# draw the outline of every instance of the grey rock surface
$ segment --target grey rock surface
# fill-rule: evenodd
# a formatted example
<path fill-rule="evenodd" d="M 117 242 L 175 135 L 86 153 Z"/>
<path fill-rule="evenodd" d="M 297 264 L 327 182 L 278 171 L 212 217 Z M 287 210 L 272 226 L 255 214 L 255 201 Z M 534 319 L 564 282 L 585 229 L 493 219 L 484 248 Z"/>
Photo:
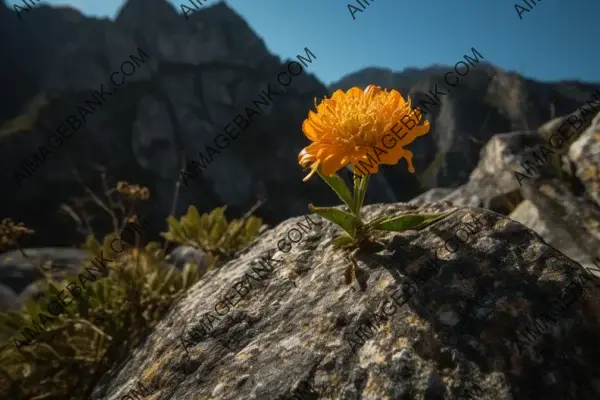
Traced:
<path fill-rule="evenodd" d="M 569 148 L 569 157 L 574 163 L 576 170 L 576 174 L 584 186 L 586 191 L 600 207 L 600 125 L 600 114 L 598 114 L 587 129 Z"/>
<path fill-rule="evenodd" d="M 177 246 L 166 258 L 167 261 L 173 264 L 179 271 L 183 271 L 184 268 L 187 263 L 192 263 L 196 265 L 201 275 L 205 272 L 207 265 L 206 254 L 202 250 L 189 246 Z"/>
<path fill-rule="evenodd" d="M 443 200 L 445 197 L 454 192 L 455 189 L 451 188 L 435 188 L 427 191 L 414 198 L 409 202 L 410 204 L 421 205 L 437 202 Z"/>
<path fill-rule="evenodd" d="M 422 231 L 381 234 L 383 249 L 359 253 L 359 281 L 347 286 L 342 275 L 349 264 L 346 252 L 332 248 L 331 239 L 341 232 L 327 221 L 304 236 L 286 255 L 277 249 L 277 242 L 305 218 L 291 218 L 263 234 L 257 243 L 221 268 L 210 272 L 190 289 L 122 367 L 109 373 L 99 382 L 91 399 L 118 399 L 136 382 L 143 382 L 157 399 L 283 399 L 313 388 L 307 398 L 332 399 L 448 399 L 469 398 L 496 400 L 545 398 L 562 399 L 568 393 L 578 399 L 597 399 L 600 395 L 600 281 L 520 223 L 488 210 L 465 207 Z M 371 205 L 362 210 L 367 218 L 413 212 L 452 211 L 437 203 L 427 206 L 401 204 Z M 216 307 L 237 283 L 239 291 L 231 311 Z M 262 256 L 273 258 L 272 270 L 252 262 Z"/>
<path fill-rule="evenodd" d="M 541 235 L 548 244 L 558 249 L 564 254 L 573 260 L 577 262 L 594 274 L 600 276 L 600 257 L 594 263 L 595 257 L 582 249 L 577 237 L 574 236 L 560 223 L 561 219 L 553 218 L 542 210 L 529 200 L 523 200 L 509 216 L 512 219 L 519 222 Z"/>
<path fill-rule="evenodd" d="M 472 172 L 467 183 L 438 199 L 460 206 L 483 207 L 513 217 L 537 232 L 550 244 L 596 274 L 600 273 L 592 260 L 600 256 L 600 208 L 597 201 L 598 185 L 592 173 L 598 164 L 597 134 L 595 130 L 599 118 L 587 121 L 587 130 L 582 128 L 578 138 L 560 149 L 556 149 L 543 138 L 555 132 L 568 116 L 563 116 L 547 122 L 534 131 L 514 132 L 494 136 L 482 150 L 478 165 Z M 554 164 L 554 157 L 560 157 L 562 168 L 558 172 Z M 528 176 L 519 182 L 515 171 Z M 542 149 L 553 150 L 553 154 L 542 155 Z M 575 131 L 571 128 L 566 132 L 570 137 Z M 421 197 L 413 202 L 425 203 Z"/>

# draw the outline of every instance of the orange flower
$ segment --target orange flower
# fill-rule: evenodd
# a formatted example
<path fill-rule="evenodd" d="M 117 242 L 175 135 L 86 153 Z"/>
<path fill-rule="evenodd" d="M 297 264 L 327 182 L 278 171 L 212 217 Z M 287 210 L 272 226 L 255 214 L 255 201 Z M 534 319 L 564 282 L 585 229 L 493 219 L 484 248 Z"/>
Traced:
<path fill-rule="evenodd" d="M 321 167 L 324 175 L 330 176 L 350 163 L 354 170 L 366 170 L 370 173 L 378 173 L 378 164 L 396 165 L 401 158 L 406 158 L 410 173 L 415 172 L 412 162 L 413 153 L 403 148 L 416 138 L 429 132 L 430 128 L 429 122 L 425 120 L 423 124 L 419 125 L 422 119 L 422 113 L 417 109 L 412 109 L 409 97 L 407 103 L 399 92 L 383 90 L 378 86 L 370 85 L 364 90 L 354 87 L 345 92 L 337 90 L 330 99 L 326 98 L 317 106 L 315 98 L 316 113 L 309 110 L 309 117 L 303 122 L 302 130 L 313 143 L 303 149 L 298 156 L 299 163 L 302 167 L 311 166 L 311 171 L 302 181 L 306 181 Z M 406 132 L 400 132 L 396 126 L 405 127 L 401 120 L 411 125 L 407 118 L 413 119 L 412 129 L 406 128 Z M 384 137 L 392 138 L 396 142 L 390 148 L 383 144 Z M 395 132 L 390 129 L 396 127 Z"/>

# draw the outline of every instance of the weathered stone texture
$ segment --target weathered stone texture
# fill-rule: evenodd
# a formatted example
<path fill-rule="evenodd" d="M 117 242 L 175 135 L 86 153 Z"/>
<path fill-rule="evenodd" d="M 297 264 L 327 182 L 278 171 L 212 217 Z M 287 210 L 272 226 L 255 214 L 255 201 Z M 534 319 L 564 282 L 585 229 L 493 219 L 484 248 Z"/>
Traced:
<path fill-rule="evenodd" d="M 331 247 L 331 240 L 339 231 L 327 222 L 304 236 L 288 254 L 276 251 L 273 272 L 260 281 L 250 281 L 253 287 L 232 311 L 219 318 L 212 306 L 250 269 L 252 261 L 267 254 L 302 218 L 288 220 L 262 235 L 257 244 L 221 269 L 210 272 L 186 294 L 121 369 L 104 378 L 95 391 L 92 399 L 118 399 L 131 383 L 140 378 L 154 389 L 153 399 L 287 399 L 301 386 L 312 385 L 319 399 L 467 399 L 469 391 L 479 399 L 520 399 L 537 398 L 562 399 L 568 389 L 577 399 L 594 399 L 600 395 L 600 283 L 577 264 L 543 242 L 540 236 L 518 223 L 493 212 L 475 208 L 464 208 L 421 232 L 385 233 L 379 238 L 386 247 L 377 252 L 358 253 L 361 281 L 348 286 L 343 283 L 343 273 L 348 265 L 347 254 Z M 364 207 L 367 218 L 417 211 L 428 212 L 444 210 L 441 205 L 419 206 L 392 204 Z M 185 350 L 179 337 L 184 331 L 211 324 L 208 334 L 185 339 Z M 211 312 L 217 318 L 209 324 L 203 314 Z"/>

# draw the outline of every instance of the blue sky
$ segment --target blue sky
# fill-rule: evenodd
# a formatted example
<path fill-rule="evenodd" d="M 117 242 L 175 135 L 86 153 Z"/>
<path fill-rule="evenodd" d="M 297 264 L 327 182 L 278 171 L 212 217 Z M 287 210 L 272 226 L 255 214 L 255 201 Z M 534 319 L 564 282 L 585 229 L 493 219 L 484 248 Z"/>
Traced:
<path fill-rule="evenodd" d="M 597 23 L 600 12 L 600 2 L 595 0 L 539 0 L 530 12 L 524 12 L 522 21 L 515 10 L 514 3 L 508 0 L 432 0 L 422 1 L 388 0 L 361 0 L 364 5 L 367 1 L 371 4 L 353 20 L 348 9 L 348 4 L 358 5 L 357 1 L 323 0 L 226 0 L 228 4 L 245 18 L 258 35 L 262 37 L 271 52 L 283 58 L 292 58 L 308 46 L 318 59 L 308 68 L 324 83 L 329 84 L 347 74 L 369 66 L 378 66 L 400 71 L 407 67 L 424 67 L 434 64 L 455 64 L 474 47 L 490 62 L 504 69 L 517 71 L 528 77 L 543 80 L 577 79 L 600 82 L 600 53 L 597 49 Z M 40 2 L 55 5 L 70 5 L 88 15 L 114 18 L 124 1 L 120 0 L 48 0 Z M 180 12 L 180 4 L 191 5 L 186 1 L 171 1 Z M 206 8 L 218 0 L 202 0 Z M 22 1 L 7 1 L 11 6 Z M 182 14 L 182 24 L 187 22 Z M 535 0 L 527 0 L 532 6 Z"/>

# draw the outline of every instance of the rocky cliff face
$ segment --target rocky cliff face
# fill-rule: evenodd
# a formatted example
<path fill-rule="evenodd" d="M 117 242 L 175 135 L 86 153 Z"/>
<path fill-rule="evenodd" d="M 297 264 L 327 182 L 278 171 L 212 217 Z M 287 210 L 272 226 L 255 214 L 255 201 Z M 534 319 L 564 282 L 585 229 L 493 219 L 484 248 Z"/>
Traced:
<path fill-rule="evenodd" d="M 207 149 L 224 130 L 237 129 L 233 120 L 239 114 L 246 118 L 248 105 L 252 105 L 270 85 L 281 91 L 275 79 L 286 63 L 269 54 L 263 42 L 237 14 L 219 1 L 184 18 L 165 0 L 146 1 L 132 0 L 125 3 L 115 21 L 89 18 L 68 7 L 37 6 L 18 19 L 12 9 L 0 5 L 0 48 L 4 94 L 0 104 L 0 158 L 3 187 L 8 194 L 0 202 L 3 214 L 26 223 L 38 232 L 32 245 L 68 245 L 79 241 L 69 220 L 56 212 L 61 202 L 82 192 L 80 182 L 95 190 L 100 190 L 99 169 L 115 180 L 127 180 L 148 186 L 153 194 L 150 208 L 142 211 L 159 231 L 173 203 L 176 183 L 184 160 L 198 160 L 200 151 L 213 162 L 178 193 L 175 215 L 192 203 L 204 211 L 227 203 L 233 216 L 247 210 L 259 194 L 271 199 L 257 213 L 271 223 L 306 212 L 307 203 L 334 204 L 338 200 L 317 181 L 302 183 L 303 172 L 296 163 L 297 152 L 308 143 L 299 129 L 315 98 L 328 94 L 327 89 L 310 74 L 311 68 L 327 58 L 318 54 L 280 95 L 275 95 L 229 147 L 207 156 Z M 465 182 L 479 159 L 479 151 L 493 135 L 524 126 L 534 126 L 554 115 L 566 114 L 576 108 L 582 94 L 596 86 L 578 83 L 543 84 L 499 71 L 485 63 L 485 51 L 481 50 L 484 58 L 460 83 L 460 90 L 446 96 L 431 111 L 432 132 L 414 145 L 416 170 L 423 171 L 434 161 L 436 165 L 422 181 L 425 187 L 454 187 Z M 59 150 L 39 156 L 45 160 L 30 178 L 18 184 L 15 175 L 49 137 L 83 103 L 99 90 L 101 84 L 109 87 L 112 74 L 141 49 L 149 56 L 107 100 Z M 418 103 L 443 77 L 450 67 L 438 66 L 423 70 L 410 69 L 399 74 L 373 68 L 347 76 L 328 89 L 373 83 L 398 89 Z M 402 165 L 385 169 L 373 179 L 369 202 L 408 200 L 424 190 Z"/>
<path fill-rule="evenodd" d="M 471 172 L 478 164 L 482 148 L 495 135 L 513 131 L 534 129 L 555 116 L 569 114 L 580 107 L 600 85 L 575 82 L 545 83 L 527 79 L 517 74 L 503 71 L 486 63 L 485 49 L 476 49 L 480 55 L 474 54 L 472 49 L 465 49 L 465 54 L 457 54 L 457 61 L 464 61 L 465 55 L 480 62 L 473 62 L 465 76 L 460 78 L 451 66 L 436 66 L 420 70 L 410 69 L 395 73 L 387 69 L 370 68 L 351 74 L 329 86 L 329 90 L 341 89 L 346 90 L 353 86 L 366 87 L 369 83 L 400 90 L 402 94 L 411 98 L 414 105 L 438 103 L 434 106 L 428 106 L 430 111 L 426 116 L 431 124 L 431 131 L 412 146 L 416 171 L 424 171 L 433 162 L 437 166 L 421 180 L 426 188 L 455 187 L 466 182 Z M 403 165 L 384 168 L 384 173 L 399 199 L 404 201 L 413 198 L 419 186 L 416 177 L 407 173 Z M 448 81 L 452 83 L 459 78 L 455 88 L 450 88 L 444 77 L 449 71 Z M 465 66 L 459 65 L 459 71 L 465 75 Z M 436 85 L 439 93 L 435 102 Z"/>
<path fill-rule="evenodd" d="M 15 96 L 1 100 L 4 122 L 0 134 L 0 160 L 5 194 L 0 202 L 3 215 L 22 221 L 38 232 L 38 243 L 59 245 L 70 244 L 80 240 L 70 235 L 74 228 L 56 210 L 67 198 L 82 193 L 76 172 L 83 183 L 95 190 L 100 190 L 98 169 L 104 170 L 110 178 L 139 183 L 149 187 L 152 194 L 150 209 L 141 211 L 161 230 L 171 209 L 175 187 L 184 160 L 198 160 L 200 151 L 207 157 L 206 145 L 214 146 L 215 136 L 236 129 L 234 142 L 214 156 L 209 166 L 179 191 L 176 215 L 192 204 L 205 211 L 227 203 L 232 214 L 241 214 L 255 202 L 257 195 L 266 195 L 269 200 L 257 213 L 269 223 L 306 212 L 308 203 L 334 204 L 337 199 L 317 182 L 301 183 L 304 173 L 297 163 L 297 153 L 308 143 L 301 131 L 301 124 L 316 97 L 323 97 L 327 90 L 309 71 L 327 55 L 317 54 L 282 92 L 275 78 L 288 64 L 269 54 L 263 42 L 235 12 L 221 2 L 190 15 L 188 21 L 164 0 L 144 1 L 131 0 L 124 5 L 115 21 L 88 18 L 69 8 L 36 7 L 18 20 L 12 10 L 0 6 L 0 25 L 3 29 L 2 60 L 7 68 L 1 79 L 14 85 Z M 24 174 L 23 160 L 31 159 L 56 131 L 69 131 L 69 115 L 82 116 L 79 107 L 102 89 L 109 93 L 82 127 L 65 141 L 60 149 L 41 156 L 44 164 L 18 185 L 15 170 Z M 112 88 L 111 79 L 122 83 L 121 65 L 133 55 L 139 58 L 139 48 L 148 55 L 119 88 Z M 242 133 L 233 121 L 238 114 L 246 118 L 255 100 L 262 101 L 261 112 Z M 376 182 L 372 201 L 394 201 L 385 181 Z M 299 55 L 307 57 L 305 49 L 298 48 Z"/>

